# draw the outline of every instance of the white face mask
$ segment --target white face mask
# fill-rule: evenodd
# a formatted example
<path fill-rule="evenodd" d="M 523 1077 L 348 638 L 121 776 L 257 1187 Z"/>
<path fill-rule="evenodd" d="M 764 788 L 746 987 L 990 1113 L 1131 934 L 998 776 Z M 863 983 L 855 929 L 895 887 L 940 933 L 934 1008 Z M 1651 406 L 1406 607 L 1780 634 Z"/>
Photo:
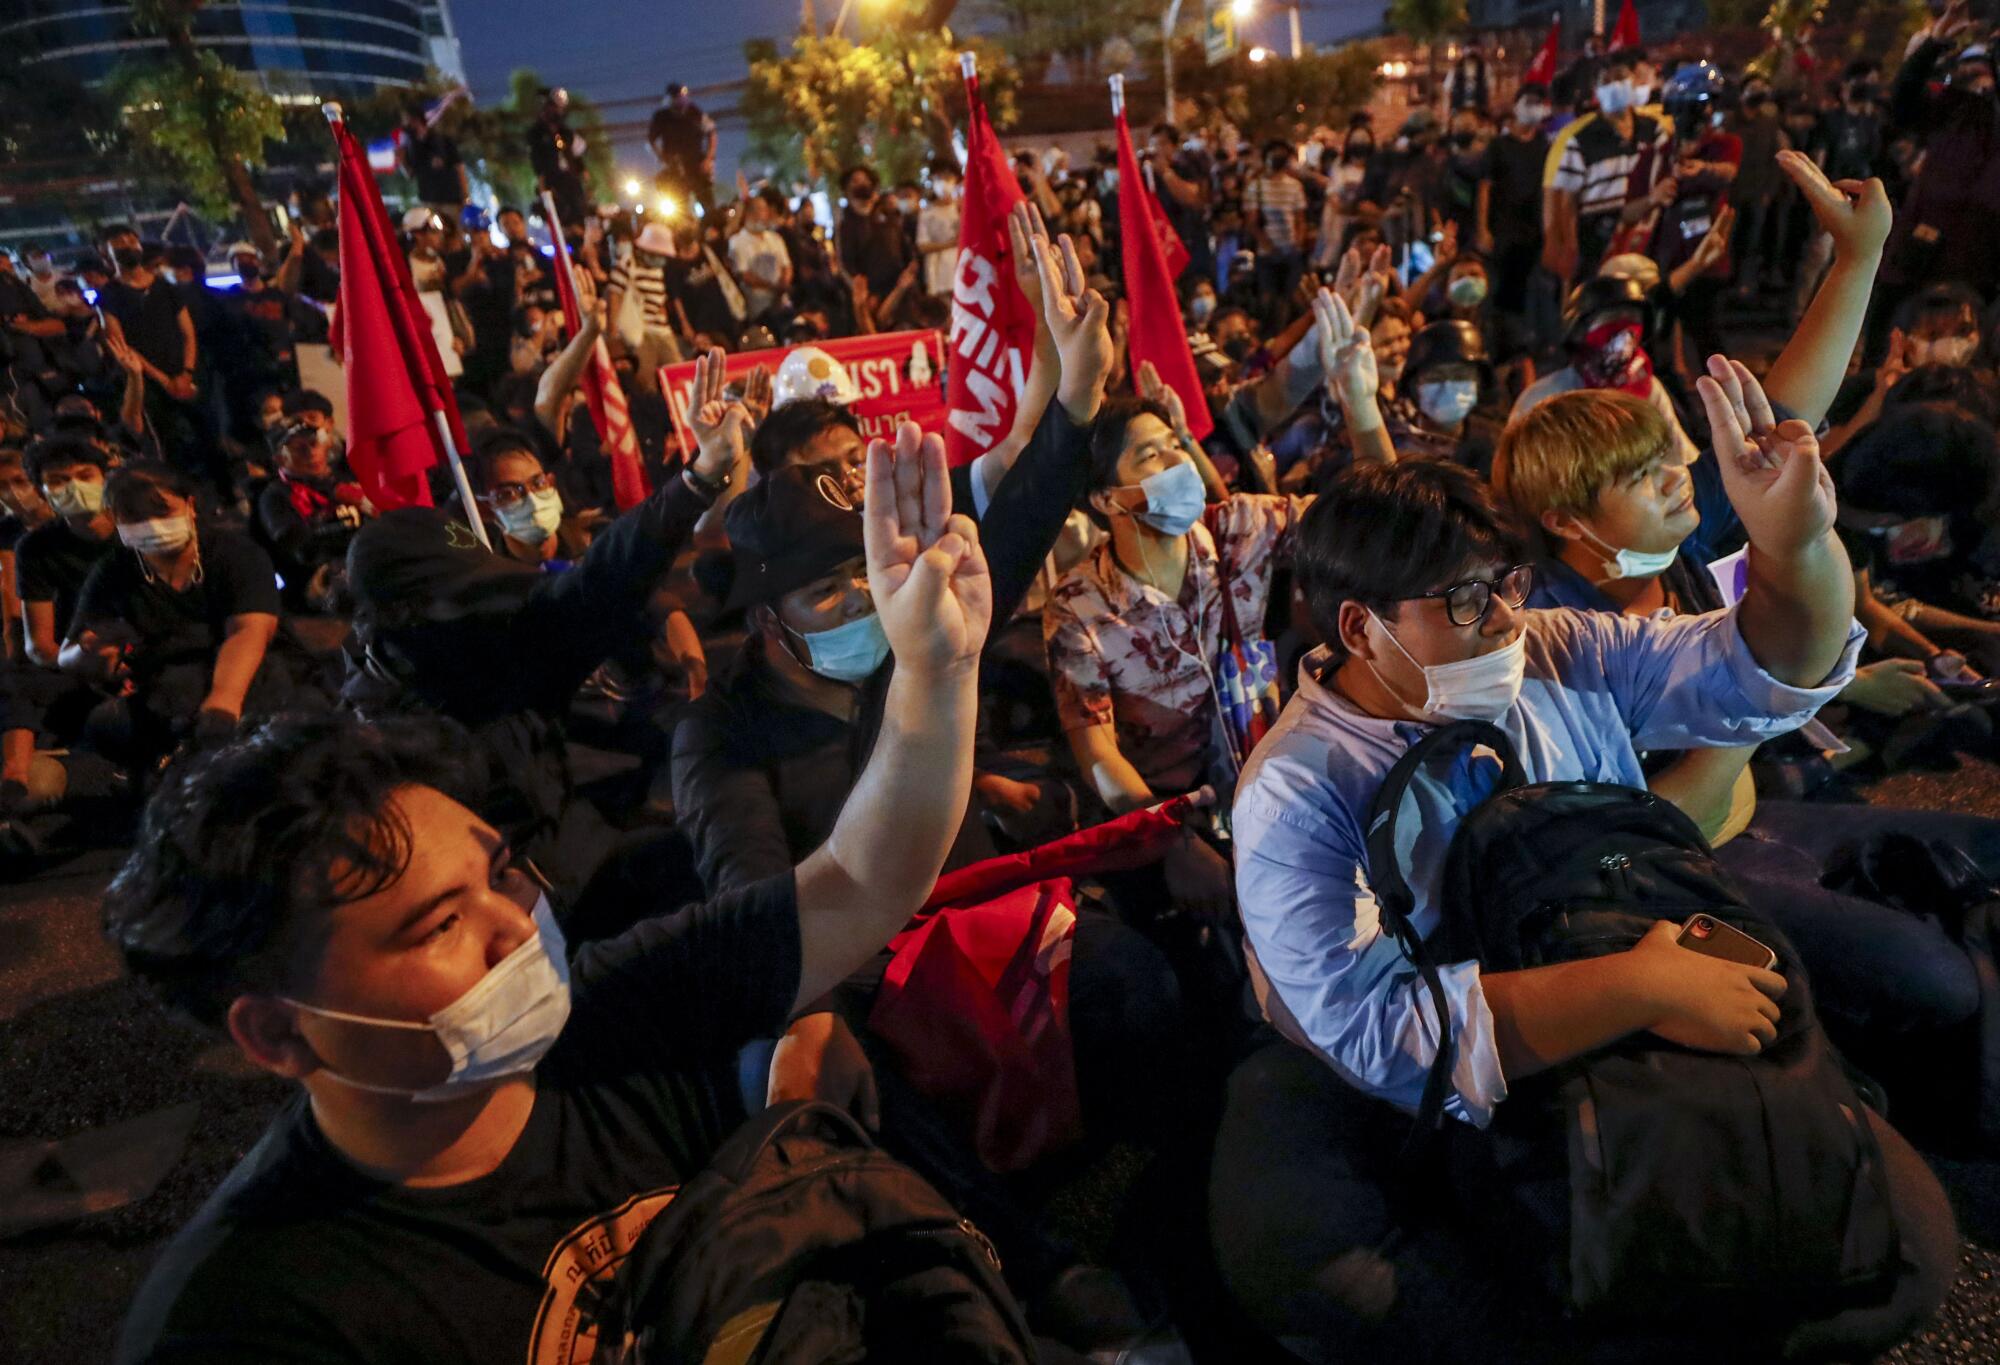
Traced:
<path fill-rule="evenodd" d="M 1601 84 L 1595 87 L 1595 96 L 1600 112 L 1608 116 L 1614 116 L 1628 110 L 1634 104 L 1634 88 L 1630 79 Z"/>
<path fill-rule="evenodd" d="M 352 1088 L 376 1093 L 405 1096 L 420 1103 L 455 1099 L 487 1083 L 531 1071 L 557 1040 L 570 1012 L 570 973 L 565 942 L 545 894 L 539 895 L 533 914 L 536 931 L 457 999 L 422 1022 L 384 1019 L 331 1010 L 280 996 L 290 1005 L 321 1017 L 386 1028 L 431 1032 L 451 1057 L 451 1069 L 445 1079 L 432 1086 L 414 1089 L 365 1083 L 322 1067 L 323 1074 Z"/>
<path fill-rule="evenodd" d="M 1198 327 L 1206 324 L 1216 308 L 1216 300 L 1213 295 L 1197 294 L 1191 299 L 1189 307 L 1190 318 Z"/>
<path fill-rule="evenodd" d="M 1452 306 L 1468 308 L 1476 307 L 1486 299 L 1488 292 L 1488 285 L 1485 277 L 1477 275 L 1466 275 L 1452 281 L 1447 287 L 1447 297 Z"/>
<path fill-rule="evenodd" d="M 105 487 L 102 482 L 73 479 L 70 482 L 50 492 L 47 500 L 58 515 L 65 517 L 96 516 L 103 507 Z"/>
<path fill-rule="evenodd" d="M 1525 673 L 1525 631 L 1518 634 L 1512 643 L 1500 649 L 1449 664 L 1425 665 L 1418 663 L 1371 610 L 1370 615 L 1402 655 L 1423 672 L 1427 697 L 1417 708 L 1426 719 L 1438 723 L 1456 720 L 1497 721 L 1510 710 L 1522 690 Z M 1402 695 L 1383 678 L 1370 661 L 1363 660 L 1379 682 L 1400 700 Z"/>
<path fill-rule="evenodd" d="M 1663 573 L 1675 563 L 1679 554 L 1679 549 L 1655 553 L 1642 552 L 1627 548 L 1615 548 L 1585 527 L 1579 526 L 1586 538 L 1601 551 L 1612 557 L 1607 564 L 1607 579 L 1630 579 L 1655 577 Z"/>
<path fill-rule="evenodd" d="M 1521 101 L 1515 107 L 1515 117 L 1518 123 L 1526 127 L 1537 128 L 1549 117 L 1549 110 L 1546 106 Z"/>
<path fill-rule="evenodd" d="M 539 544 L 557 531 L 561 523 L 563 504 L 560 493 L 552 488 L 531 493 L 529 497 L 497 511 L 503 530 L 514 539 L 525 544 Z"/>
<path fill-rule="evenodd" d="M 1463 420 L 1476 406 L 1479 386 L 1475 380 L 1421 382 L 1418 386 L 1418 407 L 1428 419 L 1441 426 L 1452 426 Z"/>
<path fill-rule="evenodd" d="M 1201 517 L 1206 505 L 1206 490 L 1200 474 L 1190 459 L 1181 462 L 1141 479 L 1139 486 L 1146 492 L 1147 506 L 1135 514 L 1141 522 L 1169 538 L 1186 535 Z"/>
<path fill-rule="evenodd" d="M 184 515 L 151 519 L 147 521 L 118 525 L 118 535 L 123 544 L 141 554 L 170 554 L 179 552 L 192 540 L 194 532 L 192 519 Z"/>
<path fill-rule="evenodd" d="M 1976 335 L 1943 336 L 1932 340 L 1916 339 L 1909 343 L 1909 360 L 1914 367 L 1929 364 L 1952 366 L 1963 366 L 1969 364 L 1976 354 L 1979 342 Z"/>
<path fill-rule="evenodd" d="M 868 615 L 828 630 L 807 633 L 792 631 L 807 646 L 807 668 L 823 677 L 849 684 L 858 684 L 874 674 L 889 656 L 890 648 L 878 614 L 872 611 Z"/>

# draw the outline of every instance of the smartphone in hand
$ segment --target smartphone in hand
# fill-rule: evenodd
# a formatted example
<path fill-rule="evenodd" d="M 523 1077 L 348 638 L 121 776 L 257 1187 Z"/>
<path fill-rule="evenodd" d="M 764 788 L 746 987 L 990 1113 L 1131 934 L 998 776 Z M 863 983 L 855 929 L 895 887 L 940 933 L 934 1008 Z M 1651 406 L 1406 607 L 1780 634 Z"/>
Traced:
<path fill-rule="evenodd" d="M 1775 966 L 1777 959 L 1775 951 L 1757 939 L 1709 915 L 1697 913 L 1686 920 L 1676 941 L 1682 947 L 1724 960 L 1769 970 Z"/>

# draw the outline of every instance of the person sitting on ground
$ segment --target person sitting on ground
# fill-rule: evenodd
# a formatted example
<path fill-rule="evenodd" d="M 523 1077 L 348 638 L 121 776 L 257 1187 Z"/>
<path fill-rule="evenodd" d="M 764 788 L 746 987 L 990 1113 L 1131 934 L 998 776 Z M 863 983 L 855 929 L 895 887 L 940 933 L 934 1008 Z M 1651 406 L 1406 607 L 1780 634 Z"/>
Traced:
<path fill-rule="evenodd" d="M 989 620 L 988 582 L 974 527 L 949 515 L 941 445 L 872 456 L 867 559 L 886 635 L 898 660 L 873 754 L 830 839 L 793 869 L 669 914 L 671 887 L 631 886 L 630 933 L 570 952 L 551 906 L 558 894 L 485 816 L 460 737 L 432 722 L 281 721 L 176 773 L 149 810 L 144 831 L 106 900 L 107 927 L 134 973 L 208 1027 L 224 1032 L 245 1060 L 300 1087 L 262 1139 L 156 1263 L 126 1320 L 116 1359 L 129 1365 L 180 1360 L 487 1362 L 531 1356 L 541 1342 L 591 1340 L 625 1258 L 598 1256 L 606 1235 L 629 1247 L 746 1114 L 735 1056 L 745 1040 L 770 1034 L 874 953 L 924 902 L 968 801 L 977 655 Z"/>
<path fill-rule="evenodd" d="M 1807 424 L 1752 425 L 1739 372 L 1719 361 L 1700 387 L 1726 480 L 1753 548 L 1749 588 L 1731 611 L 1657 621 L 1604 612 L 1525 611 L 1535 572 L 1525 536 L 1474 473 L 1434 460 L 1356 467 L 1323 494 L 1302 527 L 1297 560 L 1302 591 L 1327 643 L 1303 662 L 1299 691 L 1247 767 L 1234 804 L 1237 886 L 1266 1014 L 1285 1036 L 1254 1053 L 1233 1075 L 1212 1174 L 1211 1219 L 1218 1263 L 1234 1295 L 1269 1333 L 1307 1340 L 1315 1352 L 1437 1350 L 1547 1338 L 1551 1326 L 1503 1290 L 1496 1246 L 1476 1244 L 1454 1221 L 1424 1212 L 1444 1184 L 1442 1171 L 1397 1160 L 1439 1045 L 1423 984 L 1380 918 L 1363 823 L 1394 762 L 1433 725 L 1473 718 L 1500 726 L 1522 758 L 1527 782 L 1589 780 L 1643 787 L 1639 749 L 1737 744 L 1794 730 L 1850 681 L 1861 639 L 1829 481 Z M 1755 1053 L 1772 1037 L 1782 977 L 1682 949 L 1664 921 L 1631 950 L 1510 973 L 1461 962 L 1440 966 L 1455 1061 L 1442 1100 L 1447 1122 L 1486 1128 L 1521 1080 L 1647 1029 L 1704 1052 Z M 1872 1116 L 1908 1265 L 1888 1304 L 1849 1310 L 1816 1327 L 1855 1356 L 1886 1348 L 1936 1309 L 1956 1265 L 1956 1231 L 1941 1190 L 1908 1145 Z M 1446 785 L 1415 788 L 1424 815 L 1406 865 L 1417 935 L 1436 931 L 1444 853 L 1463 816 L 1491 786 L 1494 764 L 1471 757 Z M 1782 1339 L 1800 1324 L 1774 1313 L 1757 1327 Z"/>
<path fill-rule="evenodd" d="M 267 716 L 291 700 L 291 671 L 271 650 L 281 606 L 272 560 L 245 533 L 197 523 L 194 481 L 164 467 L 134 465 L 114 473 L 105 490 L 105 507 L 116 525 L 119 546 L 99 560 L 84 583 L 59 656 L 61 668 L 91 683 L 122 689 L 122 694 L 100 706 L 90 721 L 93 746 L 133 771 L 144 772 L 182 743 L 211 744 L 231 737 L 244 716 Z"/>
<path fill-rule="evenodd" d="M 325 614 L 331 592 L 344 567 L 347 545 L 366 519 L 376 511 L 359 485 L 334 465 L 331 455 L 333 440 L 329 428 L 295 418 L 273 440 L 276 474 L 260 489 L 253 512 L 255 534 L 267 548 L 282 581 L 286 608 L 292 614 Z"/>
<path fill-rule="evenodd" d="M 2000 822 L 1949 814 L 1759 799 L 1749 768 L 1755 746 L 1647 755 L 1648 788 L 1672 800 L 1694 819 L 1728 868 L 1798 950 L 1814 982 L 1817 1007 L 1843 1048 L 1909 1038 L 1963 1023 L 1979 1008 L 1978 980 L 1971 961 L 1939 925 L 1819 884 L 1840 850 L 1895 835 L 1942 839 L 2000 875 Z M 1493 471 L 1496 490 L 1549 550 L 1538 559 L 1532 607 L 1615 612 L 1656 620 L 1720 610 L 1725 602 L 1704 561 L 1684 549 L 1699 523 L 1691 479 L 1657 410 L 1628 394 L 1586 392 L 1557 396 L 1511 427 L 1503 438 Z M 1861 667 L 1838 700 L 1870 708 L 1899 708 L 1903 692 L 1939 694 L 1910 660 L 1883 660 Z M 1775 427 L 1754 378 L 1740 376 L 1746 402 L 1760 424 Z M 1983 487 L 1997 482 L 1989 431 Z"/>
<path fill-rule="evenodd" d="M 115 524 L 105 505 L 105 484 L 113 465 L 102 447 L 77 437 L 52 437 L 27 448 L 23 467 L 56 518 L 24 535 L 15 549 L 24 652 L 28 660 L 46 669 L 57 668 L 62 641 L 72 622 L 84 582 L 94 566 L 116 548 Z"/>

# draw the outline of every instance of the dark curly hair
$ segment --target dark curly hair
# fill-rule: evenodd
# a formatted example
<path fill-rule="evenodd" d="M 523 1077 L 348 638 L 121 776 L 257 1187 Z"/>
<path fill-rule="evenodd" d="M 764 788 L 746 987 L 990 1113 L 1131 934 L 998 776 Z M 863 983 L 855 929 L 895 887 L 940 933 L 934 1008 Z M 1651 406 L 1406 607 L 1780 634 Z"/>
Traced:
<path fill-rule="evenodd" d="M 362 720 L 350 714 L 274 717 L 243 738 L 174 769 L 146 807 L 135 847 L 106 891 L 105 930 L 132 972 L 171 1005 L 209 1027 L 220 1027 L 233 1000 L 246 992 L 278 992 L 310 977 L 323 943 L 327 912 L 381 890 L 400 877 L 412 854 L 411 833 L 388 799 L 397 788 L 423 784 L 473 806 L 485 791 L 487 774 L 478 750 L 460 728 L 440 718 Z"/>

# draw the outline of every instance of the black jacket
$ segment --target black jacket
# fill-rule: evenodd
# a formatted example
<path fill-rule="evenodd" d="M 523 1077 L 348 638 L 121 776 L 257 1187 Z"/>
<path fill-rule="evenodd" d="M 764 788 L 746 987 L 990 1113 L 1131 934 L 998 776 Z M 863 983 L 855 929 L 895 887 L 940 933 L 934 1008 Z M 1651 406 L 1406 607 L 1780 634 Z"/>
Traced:
<path fill-rule="evenodd" d="M 684 715 L 675 732 L 672 768 L 676 816 L 694 843 L 702 880 L 711 895 L 787 870 L 825 840 L 865 763 L 879 722 L 893 660 L 861 686 L 854 722 L 840 720 L 794 700 L 754 647 Z M 1052 401 L 1025 450 L 993 496 L 980 529 L 993 583 L 995 625 L 1009 621 L 1055 543 L 1068 513 L 1083 496 L 1088 476 L 1088 429 L 1072 422 L 1060 404 Z M 954 868 L 994 853 L 982 824 L 970 811 L 946 865 Z M 954 472 L 955 507 L 969 509 L 968 475 Z"/>

